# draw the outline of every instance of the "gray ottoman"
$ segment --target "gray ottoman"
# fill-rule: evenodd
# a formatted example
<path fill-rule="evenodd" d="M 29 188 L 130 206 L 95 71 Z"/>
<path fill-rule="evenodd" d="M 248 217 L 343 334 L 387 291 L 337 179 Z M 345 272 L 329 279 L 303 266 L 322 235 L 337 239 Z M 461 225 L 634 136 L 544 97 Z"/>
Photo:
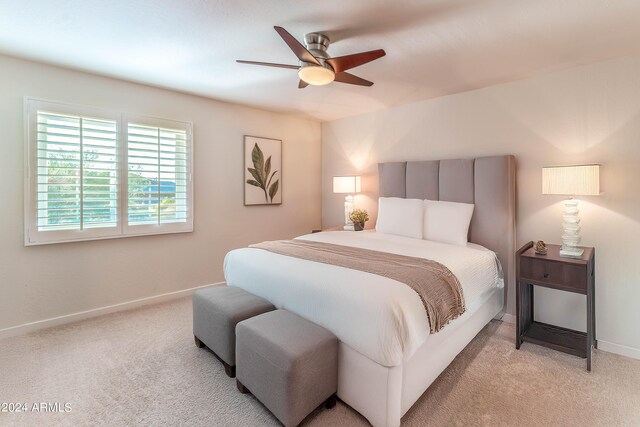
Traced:
<path fill-rule="evenodd" d="M 309 414 L 323 402 L 327 408 L 335 406 L 338 372 L 338 340 L 331 332 L 285 310 L 276 310 L 241 322 L 236 326 L 237 384 L 238 388 L 242 393 L 250 392 L 259 400 L 287 427 L 296 426 Z"/>
<path fill-rule="evenodd" d="M 235 329 L 238 322 L 275 309 L 272 304 L 265 300 L 236 287 L 230 286 L 216 286 L 210 288 L 199 290 L 193 294 L 193 331 L 196 345 L 201 348 L 206 346 L 215 353 L 224 365 L 226 374 L 231 377 L 235 377 L 236 353 L 236 342 Z"/>

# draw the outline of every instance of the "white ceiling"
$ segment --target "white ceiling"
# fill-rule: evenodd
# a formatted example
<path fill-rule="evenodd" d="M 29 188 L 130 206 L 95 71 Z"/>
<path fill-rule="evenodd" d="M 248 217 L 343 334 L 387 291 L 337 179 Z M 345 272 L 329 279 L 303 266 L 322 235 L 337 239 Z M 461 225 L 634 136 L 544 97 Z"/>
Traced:
<path fill-rule="evenodd" d="M 30 0 L 24 1 L 0 0 L 0 52 L 227 101 L 328 120 L 523 78 L 550 71 L 640 52 L 640 0 L 436 0 L 410 1 L 334 0 L 226 0 Z M 328 54 L 337 56 L 380 48 L 385 49 L 388 56 L 349 71 L 376 83 L 371 88 L 333 83 L 328 86 L 297 89 L 297 71 L 237 64 L 235 58 L 297 65 L 296 58 L 272 28 L 280 24 L 301 41 L 306 32 L 324 31 L 333 39 Z"/>

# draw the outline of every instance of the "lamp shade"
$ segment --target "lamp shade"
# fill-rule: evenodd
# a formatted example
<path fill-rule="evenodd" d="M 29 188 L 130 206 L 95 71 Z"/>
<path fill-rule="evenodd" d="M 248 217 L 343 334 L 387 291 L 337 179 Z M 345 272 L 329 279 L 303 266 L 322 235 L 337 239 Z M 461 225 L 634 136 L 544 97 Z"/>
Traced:
<path fill-rule="evenodd" d="M 582 195 L 600 195 L 600 182 L 599 178 L 600 170 L 600 165 L 583 165 L 563 166 L 543 167 L 542 172 L 542 193 L 546 194 L 567 195 L 571 196 Z"/>
<path fill-rule="evenodd" d="M 333 178 L 333 193 L 346 193 L 350 194 L 357 193 L 361 192 L 361 176 L 337 176 Z"/>

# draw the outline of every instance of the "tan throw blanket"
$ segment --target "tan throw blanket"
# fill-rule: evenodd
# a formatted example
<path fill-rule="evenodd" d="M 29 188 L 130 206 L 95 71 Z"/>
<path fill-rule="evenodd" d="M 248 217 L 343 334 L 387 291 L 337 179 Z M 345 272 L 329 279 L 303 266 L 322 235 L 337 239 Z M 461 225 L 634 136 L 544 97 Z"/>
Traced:
<path fill-rule="evenodd" d="M 299 240 L 281 240 L 263 242 L 249 246 L 287 256 L 354 269 L 374 274 L 398 281 L 405 284 L 411 288 L 419 295 L 427 314 L 431 333 L 437 332 L 441 329 L 450 321 L 461 315 L 465 310 L 462 288 L 456 276 L 445 266 L 436 261 L 347 246 Z"/>

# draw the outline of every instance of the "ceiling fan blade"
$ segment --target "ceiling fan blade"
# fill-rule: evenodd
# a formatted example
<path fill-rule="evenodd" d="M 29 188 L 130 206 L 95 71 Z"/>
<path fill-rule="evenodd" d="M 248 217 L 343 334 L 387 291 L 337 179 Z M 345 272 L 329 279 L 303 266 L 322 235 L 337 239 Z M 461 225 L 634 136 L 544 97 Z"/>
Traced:
<path fill-rule="evenodd" d="M 301 89 L 307 87 L 309 84 L 306 82 L 302 80 L 299 80 L 299 83 L 298 88 Z"/>
<path fill-rule="evenodd" d="M 386 52 L 382 49 L 381 49 L 353 54 L 340 57 L 330 58 L 326 60 L 333 68 L 336 73 L 342 72 L 367 63 L 377 59 L 386 55 Z"/>
<path fill-rule="evenodd" d="M 278 26 L 274 26 L 274 28 L 285 42 L 299 59 L 304 62 L 311 63 L 317 65 L 321 65 L 317 59 L 296 39 L 289 33 L 283 28 Z"/>
<path fill-rule="evenodd" d="M 262 62 L 252 61 L 240 60 L 236 60 L 236 62 L 244 64 L 256 65 L 283 68 L 294 69 L 298 69 L 301 67 L 294 65 L 282 64 L 272 63 Z"/>
<path fill-rule="evenodd" d="M 340 72 L 335 74 L 335 78 L 334 81 L 344 83 L 363 86 L 371 87 L 374 83 L 349 73 L 345 72 Z"/>

